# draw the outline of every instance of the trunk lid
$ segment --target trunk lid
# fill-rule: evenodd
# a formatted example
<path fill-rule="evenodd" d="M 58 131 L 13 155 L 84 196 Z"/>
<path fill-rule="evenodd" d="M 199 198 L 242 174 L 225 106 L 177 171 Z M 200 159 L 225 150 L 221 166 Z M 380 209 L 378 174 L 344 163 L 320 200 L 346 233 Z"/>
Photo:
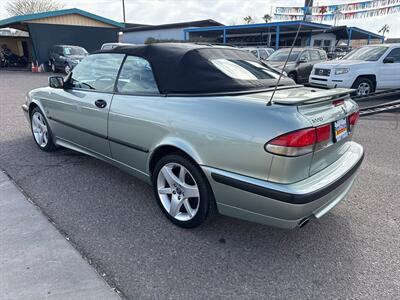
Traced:
<path fill-rule="evenodd" d="M 357 105 L 348 95 L 327 101 L 321 101 L 306 105 L 302 105 L 298 106 L 299 113 L 312 123 L 313 127 L 316 127 L 327 124 L 331 124 L 331 135 L 329 141 L 325 144 L 321 146 L 316 146 L 313 156 L 310 168 L 310 176 L 320 171 L 334 162 L 349 149 L 352 136 L 350 129 L 348 116 L 359 109 Z M 336 132 L 339 128 L 341 122 L 348 132 L 347 137 L 336 136 Z"/>
<path fill-rule="evenodd" d="M 358 110 L 358 105 L 351 99 L 349 95 L 352 90 L 348 89 L 335 89 L 329 90 L 317 89 L 306 87 L 298 87 L 300 88 L 283 89 L 277 90 L 272 101 L 273 105 L 296 106 L 299 114 L 309 122 L 304 122 L 304 128 L 317 127 L 328 124 L 332 126 L 329 140 L 325 143 L 315 145 L 315 149 L 309 162 L 308 176 L 311 176 L 325 168 L 339 159 L 349 149 L 352 136 L 350 129 L 348 117 L 354 112 Z M 288 174 L 299 172 L 296 161 L 304 160 L 306 157 L 299 156 L 295 158 L 287 157 L 279 157 L 280 166 L 285 165 Z M 340 135 L 336 139 L 335 123 L 338 129 L 342 120 L 342 127 L 346 127 L 349 134 L 342 139 Z M 272 92 L 257 95 L 257 97 L 262 96 L 265 102 L 271 97 Z M 278 178 L 274 178 L 273 181 L 285 182 Z M 274 167 L 279 168 L 279 166 Z"/>

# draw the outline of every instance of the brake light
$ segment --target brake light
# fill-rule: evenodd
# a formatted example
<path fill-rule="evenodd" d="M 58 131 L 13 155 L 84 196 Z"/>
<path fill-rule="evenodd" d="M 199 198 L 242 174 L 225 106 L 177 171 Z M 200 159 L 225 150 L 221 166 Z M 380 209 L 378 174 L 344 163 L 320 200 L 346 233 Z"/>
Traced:
<path fill-rule="evenodd" d="M 357 122 L 359 118 L 359 111 L 358 111 L 356 112 L 355 112 L 349 116 L 349 124 L 352 126 L 356 125 Z"/>
<path fill-rule="evenodd" d="M 331 132 L 331 124 L 325 124 L 327 125 L 323 125 L 316 128 L 316 132 L 317 138 L 316 142 L 318 143 L 323 142 L 329 140 L 330 140 Z"/>
<path fill-rule="evenodd" d="M 314 144 L 316 139 L 315 132 L 314 128 L 310 128 L 308 129 L 304 129 L 289 133 L 281 136 L 277 138 L 270 142 L 271 144 L 279 146 L 294 147 L 303 147 L 307 146 L 312 145 Z"/>
<path fill-rule="evenodd" d="M 311 128 L 303 129 L 288 133 L 280 136 L 268 142 L 265 146 L 266 151 L 274 154 L 288 156 L 299 156 L 307 154 L 313 152 L 316 146 L 319 150 L 320 149 L 327 145 L 331 140 L 331 124 L 327 124 L 315 128 Z"/>

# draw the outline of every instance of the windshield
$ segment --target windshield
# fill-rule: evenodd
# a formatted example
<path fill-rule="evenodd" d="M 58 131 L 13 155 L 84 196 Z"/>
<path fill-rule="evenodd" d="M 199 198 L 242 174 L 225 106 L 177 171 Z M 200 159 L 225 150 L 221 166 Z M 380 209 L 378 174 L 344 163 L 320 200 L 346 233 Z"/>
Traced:
<path fill-rule="evenodd" d="M 344 60 L 355 60 L 372 61 L 376 61 L 385 53 L 388 48 L 389 47 L 383 46 L 376 46 L 372 47 L 364 47 L 354 50 L 342 58 Z"/>
<path fill-rule="evenodd" d="M 64 47 L 63 49 L 64 55 L 68 56 L 71 55 L 76 55 L 83 56 L 87 54 L 87 52 L 84 48 L 78 47 Z"/>
<path fill-rule="evenodd" d="M 212 64 L 226 75 L 233 79 L 244 80 L 274 79 L 276 79 L 280 76 L 277 74 L 258 62 L 246 60 L 237 60 L 220 58 L 211 60 Z"/>
<path fill-rule="evenodd" d="M 290 50 L 288 49 L 284 49 L 286 50 L 279 50 L 270 55 L 267 60 L 269 61 L 284 62 L 287 60 Z M 296 61 L 301 51 L 295 50 L 293 50 L 292 53 L 291 53 L 288 61 L 291 62 Z"/>

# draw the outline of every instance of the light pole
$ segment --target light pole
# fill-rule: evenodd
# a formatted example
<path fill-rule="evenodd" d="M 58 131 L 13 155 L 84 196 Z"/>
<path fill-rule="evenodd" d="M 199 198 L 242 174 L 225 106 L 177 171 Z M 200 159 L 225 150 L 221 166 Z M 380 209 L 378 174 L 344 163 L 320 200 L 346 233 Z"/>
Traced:
<path fill-rule="evenodd" d="M 311 22 L 312 20 L 312 14 L 313 0 L 305 0 L 304 6 L 305 10 L 304 8 L 304 14 L 306 15 L 305 20 Z"/>
<path fill-rule="evenodd" d="M 122 0 L 123 15 L 123 21 L 125 25 L 126 22 L 125 7 L 125 2 L 126 1 Z"/>
<path fill-rule="evenodd" d="M 334 27 L 336 27 L 338 23 L 338 21 L 340 17 L 342 14 L 338 8 L 337 8 L 333 11 L 332 15 L 333 13 L 334 19 Z"/>

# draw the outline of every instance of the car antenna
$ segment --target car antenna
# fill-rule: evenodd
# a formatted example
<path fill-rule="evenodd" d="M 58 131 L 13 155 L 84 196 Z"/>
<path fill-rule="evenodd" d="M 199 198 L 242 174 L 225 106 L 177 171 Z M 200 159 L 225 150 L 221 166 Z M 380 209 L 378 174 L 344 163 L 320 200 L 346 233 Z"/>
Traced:
<path fill-rule="evenodd" d="M 310 5 L 313 1 L 314 0 L 305 0 L 305 7 L 303 8 L 304 12 L 304 14 L 303 18 L 300 23 L 294 39 L 287 57 L 285 62 L 279 75 L 279 77 L 272 94 L 271 97 L 265 105 L 270 106 L 272 103 L 273 98 L 275 94 L 279 84 L 285 68 L 291 55 L 292 51 L 294 47 L 300 31 L 302 26 L 303 22 L 305 22 L 308 14 Z M 280 45 L 276 45 L 277 47 Z"/>

